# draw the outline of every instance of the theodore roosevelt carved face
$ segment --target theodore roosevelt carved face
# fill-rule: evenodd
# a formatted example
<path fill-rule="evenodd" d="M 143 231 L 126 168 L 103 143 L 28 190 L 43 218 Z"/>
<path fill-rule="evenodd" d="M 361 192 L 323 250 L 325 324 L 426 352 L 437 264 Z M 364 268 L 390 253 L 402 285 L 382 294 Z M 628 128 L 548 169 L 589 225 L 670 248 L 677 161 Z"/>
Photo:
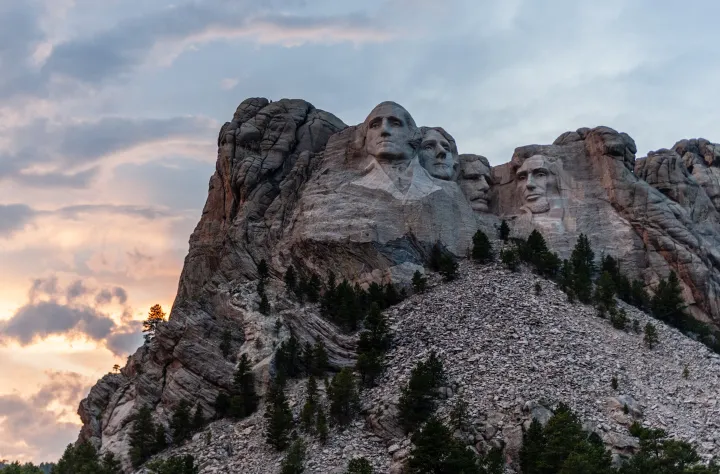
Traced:
<path fill-rule="evenodd" d="M 489 212 L 489 193 L 492 182 L 491 171 L 488 160 L 483 157 L 475 155 L 461 155 L 460 158 L 458 178 L 458 183 L 467 200 L 470 202 L 472 208 L 475 212 L 484 213 Z"/>

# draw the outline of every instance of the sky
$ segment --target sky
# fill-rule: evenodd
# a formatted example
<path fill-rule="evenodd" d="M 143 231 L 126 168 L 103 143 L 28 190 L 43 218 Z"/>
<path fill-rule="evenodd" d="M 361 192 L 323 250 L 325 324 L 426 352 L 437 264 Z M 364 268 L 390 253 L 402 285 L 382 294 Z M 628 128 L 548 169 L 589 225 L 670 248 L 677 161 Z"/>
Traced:
<path fill-rule="evenodd" d="M 460 152 L 483 154 L 495 165 L 509 161 L 515 146 L 550 143 L 564 131 L 606 124 L 635 138 L 640 156 L 685 138 L 702 137 L 719 142 L 720 56 L 719 1 L 607 0 L 598 3 L 569 0 L 369 0 L 357 1 L 317 0 L 0 0 L 0 458 L 55 462 L 80 429 L 77 406 L 94 382 L 141 345 L 141 321 L 155 302 L 170 311 L 191 232 L 199 219 L 217 154 L 217 132 L 245 97 L 301 98 L 353 125 L 362 121 L 375 104 L 388 99 L 406 106 L 419 125 L 442 126 L 455 137 Z"/>

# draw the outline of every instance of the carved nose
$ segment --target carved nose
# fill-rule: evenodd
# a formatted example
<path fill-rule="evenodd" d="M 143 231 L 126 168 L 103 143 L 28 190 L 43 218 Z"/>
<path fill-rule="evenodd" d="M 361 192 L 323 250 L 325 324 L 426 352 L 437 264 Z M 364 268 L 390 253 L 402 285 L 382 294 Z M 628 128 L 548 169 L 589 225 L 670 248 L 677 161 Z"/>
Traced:
<path fill-rule="evenodd" d="M 489 189 L 489 184 L 484 176 L 482 176 L 479 181 L 481 190 L 485 191 Z"/>
<path fill-rule="evenodd" d="M 531 174 L 529 174 L 527 178 L 526 187 L 529 189 L 535 189 L 536 186 L 533 179 Z"/>
<path fill-rule="evenodd" d="M 436 154 L 436 158 L 439 159 L 443 160 L 446 158 L 447 154 L 447 152 L 443 149 L 441 148 Z"/>
<path fill-rule="evenodd" d="M 390 136 L 390 128 L 387 121 L 383 120 L 381 126 L 381 136 Z"/>

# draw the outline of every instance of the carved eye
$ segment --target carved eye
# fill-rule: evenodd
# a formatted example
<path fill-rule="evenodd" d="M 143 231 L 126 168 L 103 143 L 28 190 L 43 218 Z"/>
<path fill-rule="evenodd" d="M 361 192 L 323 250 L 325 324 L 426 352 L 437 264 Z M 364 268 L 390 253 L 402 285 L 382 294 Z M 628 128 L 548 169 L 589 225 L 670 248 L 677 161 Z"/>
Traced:
<path fill-rule="evenodd" d="M 536 176 L 543 177 L 547 176 L 547 172 L 540 170 L 535 173 Z"/>
<path fill-rule="evenodd" d="M 378 127 L 380 124 L 380 122 L 376 120 L 374 121 L 372 121 L 369 125 L 370 128 L 373 129 L 378 128 Z"/>
<path fill-rule="evenodd" d="M 391 118 L 388 120 L 390 124 L 391 125 L 395 127 L 400 127 L 402 126 L 402 122 L 399 119 L 395 118 Z"/>
<path fill-rule="evenodd" d="M 433 148 L 433 144 L 431 143 L 427 143 L 423 145 L 423 148 L 427 150 L 429 150 Z"/>
<path fill-rule="evenodd" d="M 524 181 L 526 179 L 526 175 L 524 174 L 520 174 L 516 176 L 516 179 L 519 181 Z"/>

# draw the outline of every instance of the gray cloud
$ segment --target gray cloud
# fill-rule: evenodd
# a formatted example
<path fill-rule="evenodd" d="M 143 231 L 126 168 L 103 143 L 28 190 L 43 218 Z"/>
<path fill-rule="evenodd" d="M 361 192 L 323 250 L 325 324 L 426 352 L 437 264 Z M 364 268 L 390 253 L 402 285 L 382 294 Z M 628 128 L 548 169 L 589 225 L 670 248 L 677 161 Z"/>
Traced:
<path fill-rule="evenodd" d="M 72 306 L 60 304 L 54 301 L 42 301 L 35 303 L 29 303 L 22 307 L 9 319 L 0 323 L 1 332 L 4 338 L 18 341 L 22 345 L 27 345 L 52 335 L 67 335 L 74 336 L 83 335 L 94 340 L 101 340 L 107 337 L 115 327 L 113 320 L 93 308 L 84 305 Z"/>
<path fill-rule="evenodd" d="M 6 205 L 0 204 L 0 237 L 9 236 L 15 232 L 22 229 L 33 219 L 37 212 L 25 204 L 14 204 Z"/>
<path fill-rule="evenodd" d="M 89 188 L 99 171 L 99 167 L 96 166 L 84 171 L 74 172 L 67 173 L 59 171 L 38 173 L 39 172 L 24 172 L 20 167 L 7 171 L 4 176 L 0 170 L 0 179 L 4 178 L 10 178 L 19 183 L 27 186 L 39 188 L 62 188 L 85 189 Z"/>
<path fill-rule="evenodd" d="M 91 292 L 91 290 L 85 286 L 82 280 L 75 280 L 66 290 L 66 297 L 68 301 L 73 301 Z"/>
<path fill-rule="evenodd" d="M 130 321 L 120 330 L 114 332 L 107 338 L 106 345 L 109 350 L 118 356 L 123 356 L 134 352 L 138 347 L 142 345 L 144 341 L 142 333 L 142 321 Z"/>
<path fill-rule="evenodd" d="M 36 393 L 24 398 L 16 394 L 0 395 L 0 452 L 7 457 L 16 458 L 29 455 L 37 461 L 56 461 L 70 441 L 77 437 L 78 428 L 76 424 L 57 421 L 57 414 L 47 409 L 50 404 L 56 402 L 62 405 L 66 414 L 74 411 L 80 401 L 89 391 L 89 382 L 77 373 L 48 371 L 49 382 L 40 387 Z"/>

